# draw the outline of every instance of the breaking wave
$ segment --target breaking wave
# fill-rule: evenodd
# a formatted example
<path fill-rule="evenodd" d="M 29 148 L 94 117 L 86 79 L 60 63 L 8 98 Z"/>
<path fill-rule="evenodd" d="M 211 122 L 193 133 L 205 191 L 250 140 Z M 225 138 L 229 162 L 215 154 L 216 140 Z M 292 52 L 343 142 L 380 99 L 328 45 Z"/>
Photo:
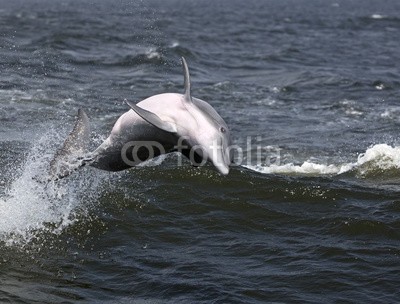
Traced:
<path fill-rule="evenodd" d="M 272 165 L 268 166 L 256 165 L 255 166 L 249 165 L 244 167 L 264 174 L 280 174 L 303 175 L 312 175 L 316 176 L 323 175 L 338 175 L 346 173 L 354 173 L 357 177 L 366 178 L 380 176 L 392 177 L 396 176 L 400 176 L 400 147 L 395 147 L 385 144 L 378 144 L 369 148 L 363 153 L 358 156 L 357 161 L 341 164 L 319 164 L 311 161 L 307 161 L 299 165 L 292 163 L 280 165 Z"/>

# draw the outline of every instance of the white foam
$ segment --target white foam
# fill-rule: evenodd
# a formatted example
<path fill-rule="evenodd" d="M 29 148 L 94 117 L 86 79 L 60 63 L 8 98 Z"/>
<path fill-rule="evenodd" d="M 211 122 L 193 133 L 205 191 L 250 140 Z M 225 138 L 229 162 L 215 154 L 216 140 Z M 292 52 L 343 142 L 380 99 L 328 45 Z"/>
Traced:
<path fill-rule="evenodd" d="M 400 147 L 393 147 L 386 144 L 377 144 L 366 150 L 366 152 L 358 156 L 357 166 L 366 165 L 364 164 L 371 163 L 375 167 L 382 169 L 390 169 L 394 168 L 396 169 L 400 168 Z"/>
<path fill-rule="evenodd" d="M 172 43 L 170 47 L 172 48 L 175 48 L 181 45 L 180 44 L 180 43 L 176 41 L 172 42 Z"/>
<path fill-rule="evenodd" d="M 306 175 L 339 175 L 354 170 L 361 175 L 366 175 L 377 170 L 384 171 L 394 169 L 400 169 L 400 147 L 393 147 L 386 144 L 377 144 L 367 149 L 365 153 L 360 154 L 355 162 L 351 162 L 342 164 L 320 164 L 309 161 L 307 161 L 300 165 L 290 164 L 264 166 L 260 165 L 253 166 L 249 165 L 243 166 L 249 169 L 266 174 Z"/>
<path fill-rule="evenodd" d="M 371 15 L 371 18 L 374 19 L 383 19 L 386 17 L 384 15 L 378 14 L 375 14 Z"/>
<path fill-rule="evenodd" d="M 282 165 L 260 166 L 261 165 L 253 166 L 249 165 L 243 166 L 249 169 L 262 173 L 267 174 L 281 174 L 290 175 L 294 174 L 305 175 L 333 175 L 342 173 L 348 171 L 352 168 L 350 164 L 346 164 L 341 166 L 337 166 L 332 164 L 330 165 L 319 164 L 307 161 L 300 165 L 296 165 L 291 163 Z"/>
<path fill-rule="evenodd" d="M 149 48 L 151 49 L 147 50 L 146 55 L 148 59 L 161 59 L 162 56 L 161 55 L 155 48 Z"/>
<path fill-rule="evenodd" d="M 387 119 L 392 119 L 397 120 L 400 115 L 400 107 L 390 107 L 386 109 L 385 109 L 383 113 L 380 114 L 380 117 Z"/>

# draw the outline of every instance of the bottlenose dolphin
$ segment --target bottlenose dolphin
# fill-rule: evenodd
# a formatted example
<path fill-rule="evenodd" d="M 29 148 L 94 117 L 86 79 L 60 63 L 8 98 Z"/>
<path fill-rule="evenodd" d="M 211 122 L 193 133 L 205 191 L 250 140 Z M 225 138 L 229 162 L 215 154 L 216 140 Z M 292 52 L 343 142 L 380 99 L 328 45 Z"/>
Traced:
<path fill-rule="evenodd" d="M 73 171 L 80 167 L 87 165 L 107 171 L 120 171 L 137 165 L 144 161 L 162 154 L 178 151 L 190 159 L 193 165 L 198 166 L 210 161 L 220 173 L 226 176 L 229 172 L 229 167 L 232 162 L 232 156 L 230 150 L 230 132 L 226 123 L 211 105 L 204 101 L 191 96 L 191 88 L 189 71 L 186 61 L 182 56 L 182 62 L 184 74 L 184 94 L 172 93 L 166 93 L 152 96 L 136 104 L 126 100 L 131 109 L 119 117 L 114 125 L 108 138 L 96 149 L 90 153 L 84 152 L 89 132 L 89 125 L 87 117 L 84 111 L 80 109 L 74 128 L 56 154 L 50 165 L 50 174 L 57 179 L 67 176 Z"/>

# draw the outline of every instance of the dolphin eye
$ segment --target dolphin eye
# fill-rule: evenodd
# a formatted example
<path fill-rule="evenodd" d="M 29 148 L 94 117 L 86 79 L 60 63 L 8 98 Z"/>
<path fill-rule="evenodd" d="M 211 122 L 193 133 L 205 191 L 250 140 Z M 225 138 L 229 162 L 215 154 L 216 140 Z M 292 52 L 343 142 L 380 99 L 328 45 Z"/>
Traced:
<path fill-rule="evenodd" d="M 226 133 L 226 129 L 223 127 L 221 127 L 220 130 L 222 133 Z"/>

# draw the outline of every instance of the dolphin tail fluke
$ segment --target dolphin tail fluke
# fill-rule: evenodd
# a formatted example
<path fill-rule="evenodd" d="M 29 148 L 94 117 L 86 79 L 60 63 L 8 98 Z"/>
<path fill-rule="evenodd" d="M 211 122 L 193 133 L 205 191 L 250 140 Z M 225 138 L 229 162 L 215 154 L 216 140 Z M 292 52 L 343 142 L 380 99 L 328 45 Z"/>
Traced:
<path fill-rule="evenodd" d="M 90 132 L 89 120 L 85 112 L 81 109 L 79 109 L 77 118 L 74 127 L 72 131 L 65 140 L 63 144 L 56 152 L 50 163 L 50 170 L 49 172 L 51 181 L 66 177 L 79 168 L 85 165 L 90 161 L 87 156 Z"/>

